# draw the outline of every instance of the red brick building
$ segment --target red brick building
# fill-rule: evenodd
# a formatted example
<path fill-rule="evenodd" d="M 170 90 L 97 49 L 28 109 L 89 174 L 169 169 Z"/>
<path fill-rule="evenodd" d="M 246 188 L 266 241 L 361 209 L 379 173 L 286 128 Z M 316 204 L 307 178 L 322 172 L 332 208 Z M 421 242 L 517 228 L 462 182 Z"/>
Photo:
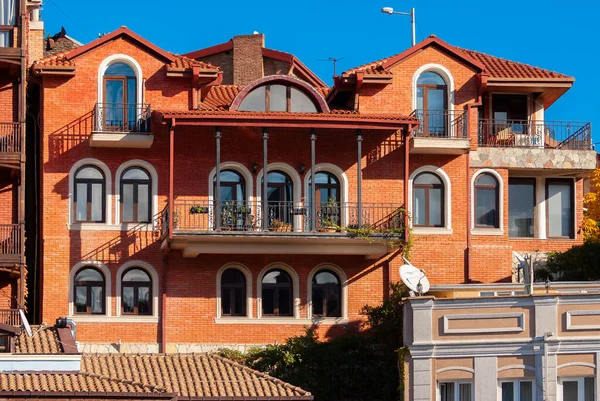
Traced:
<path fill-rule="evenodd" d="M 455 47 L 433 36 L 400 54 L 343 72 L 331 88 L 291 54 L 265 48 L 262 34 L 235 37 L 231 41 L 181 56 L 166 52 L 123 27 L 88 44 L 41 60 L 31 69 L 41 84 L 41 117 L 43 321 L 67 315 L 78 323 L 78 339 L 89 350 L 140 350 L 189 351 L 221 346 L 271 343 L 302 332 L 303 326 L 318 323 L 320 336 L 330 336 L 360 322 L 362 305 L 380 303 L 387 295 L 390 281 L 398 281 L 397 269 L 403 262 L 398 242 L 411 241 L 410 262 L 426 270 L 433 284 L 513 281 L 513 253 L 564 250 L 582 241 L 578 231 L 582 213 L 582 177 L 595 166 L 589 123 L 546 121 L 543 113 L 573 85 L 573 77 Z M 262 185 L 266 165 L 267 185 Z"/>

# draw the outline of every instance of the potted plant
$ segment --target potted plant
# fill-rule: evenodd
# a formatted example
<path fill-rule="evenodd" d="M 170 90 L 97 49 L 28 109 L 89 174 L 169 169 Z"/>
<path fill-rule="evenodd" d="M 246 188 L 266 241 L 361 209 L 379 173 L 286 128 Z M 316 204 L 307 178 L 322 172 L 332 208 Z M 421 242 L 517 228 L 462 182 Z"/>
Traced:
<path fill-rule="evenodd" d="M 180 223 L 180 214 L 178 210 L 174 210 L 173 213 L 173 229 L 175 230 L 179 229 Z"/>
<path fill-rule="evenodd" d="M 236 220 L 234 217 L 234 206 L 235 206 L 233 202 L 224 202 L 221 207 L 221 230 L 226 231 L 231 231 L 234 226 Z"/>
<path fill-rule="evenodd" d="M 191 206 L 189 213 L 192 214 L 203 214 L 208 213 L 208 209 L 209 208 L 198 205 L 195 205 Z"/>
<path fill-rule="evenodd" d="M 277 232 L 290 232 L 292 229 L 292 225 L 291 223 L 287 223 L 277 219 L 275 219 L 271 221 L 270 225 L 270 229 Z"/>
<path fill-rule="evenodd" d="M 336 199 L 331 196 L 326 203 L 322 204 L 320 213 L 321 221 L 321 230 L 327 232 L 337 232 L 339 229 L 339 205 Z"/>

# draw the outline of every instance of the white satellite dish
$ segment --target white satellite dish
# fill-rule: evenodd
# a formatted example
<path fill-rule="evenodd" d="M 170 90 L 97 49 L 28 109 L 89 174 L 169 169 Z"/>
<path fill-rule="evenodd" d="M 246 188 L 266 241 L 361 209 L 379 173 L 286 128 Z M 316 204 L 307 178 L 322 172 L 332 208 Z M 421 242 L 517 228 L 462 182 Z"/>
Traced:
<path fill-rule="evenodd" d="M 413 294 L 415 293 L 420 296 L 428 292 L 430 288 L 430 284 L 425 274 L 424 270 L 419 269 L 410 264 L 405 264 L 400 267 L 399 272 L 401 278 L 403 282 L 409 289 Z"/>
<path fill-rule="evenodd" d="M 32 337 L 33 335 L 31 328 L 26 317 L 23 309 L 19 309 L 19 313 L 21 318 L 23 328 L 24 328 L 29 337 Z"/>

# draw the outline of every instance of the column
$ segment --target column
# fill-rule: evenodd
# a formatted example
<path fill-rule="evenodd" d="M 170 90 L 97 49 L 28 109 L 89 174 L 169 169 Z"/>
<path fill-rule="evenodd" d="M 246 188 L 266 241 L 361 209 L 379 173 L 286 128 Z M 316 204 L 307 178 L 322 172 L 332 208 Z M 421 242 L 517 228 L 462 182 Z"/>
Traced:
<path fill-rule="evenodd" d="M 357 144 L 357 211 L 358 215 L 357 222 L 359 228 L 362 228 L 362 168 L 361 164 L 362 160 L 362 142 L 363 140 L 362 131 L 359 129 L 356 136 Z"/>
<path fill-rule="evenodd" d="M 174 207 L 174 134 L 175 122 L 174 119 L 171 123 L 169 131 L 169 186 L 168 219 L 168 234 L 169 240 L 173 238 Z"/>
<path fill-rule="evenodd" d="M 310 229 L 314 232 L 317 228 L 316 192 L 315 173 L 315 162 L 316 140 L 316 134 L 314 128 L 310 130 L 311 152 L 311 202 L 310 206 L 311 220 L 311 225 Z"/>
<path fill-rule="evenodd" d="M 268 231 L 268 204 L 267 200 L 268 170 L 267 151 L 268 133 L 267 129 L 263 127 L 263 132 L 262 136 L 263 142 L 263 173 L 262 196 L 262 225 L 263 231 Z"/>
<path fill-rule="evenodd" d="M 214 226 L 217 231 L 220 231 L 221 227 L 221 216 L 222 208 L 220 196 L 220 172 L 221 174 L 220 147 L 221 134 L 219 126 L 215 128 L 216 150 L 216 186 L 214 192 L 215 218 L 215 224 Z"/>
<path fill-rule="evenodd" d="M 474 400 L 496 400 L 498 396 L 498 382 L 497 373 L 498 369 L 497 364 L 497 357 L 475 357 L 474 364 L 474 368 L 475 372 L 474 377 L 474 391 L 475 395 Z"/>

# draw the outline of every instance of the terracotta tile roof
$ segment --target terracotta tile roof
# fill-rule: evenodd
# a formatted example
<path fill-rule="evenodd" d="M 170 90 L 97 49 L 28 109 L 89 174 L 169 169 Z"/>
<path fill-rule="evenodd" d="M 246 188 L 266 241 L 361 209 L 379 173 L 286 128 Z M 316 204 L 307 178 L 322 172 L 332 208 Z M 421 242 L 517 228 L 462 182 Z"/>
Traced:
<path fill-rule="evenodd" d="M 63 66 L 67 67 L 71 66 L 75 67 L 75 63 L 67 59 L 66 56 L 70 51 L 66 51 L 61 53 L 56 54 L 46 57 L 34 62 L 34 66 Z"/>
<path fill-rule="evenodd" d="M 65 352 L 61 343 L 58 331 L 55 327 L 50 327 L 42 328 L 39 326 L 32 326 L 32 332 L 35 334 L 30 338 L 26 333 L 24 329 L 21 334 L 15 337 L 15 353 L 24 354 L 60 354 Z"/>
<path fill-rule="evenodd" d="M 557 78 L 569 78 L 567 75 L 559 73 L 522 63 L 511 61 L 479 52 L 460 48 L 459 49 L 482 63 L 485 67 L 488 74 L 494 78 L 537 78 L 548 79 Z"/>
<path fill-rule="evenodd" d="M 211 87 L 199 107 L 203 110 L 227 110 L 237 95 L 244 87 L 239 85 L 217 85 Z"/>
<path fill-rule="evenodd" d="M 383 68 L 383 64 L 388 61 L 390 57 L 378 60 L 359 66 L 353 68 L 346 71 L 341 74 L 345 76 L 349 75 L 354 74 L 358 71 L 362 71 L 366 74 L 381 75 L 389 75 L 393 74 L 389 71 L 387 71 Z"/>
<path fill-rule="evenodd" d="M 45 372 L 35 372 L 21 373 L 16 372 L 12 373 L 0 373 L 0 393 L 5 392 L 68 392 L 113 393 L 165 393 L 164 388 L 157 387 L 121 379 L 105 377 L 95 374 L 81 373 L 73 372 L 69 373 Z"/>
<path fill-rule="evenodd" d="M 84 355 L 81 364 L 81 371 L 105 377 L 124 379 L 153 389 L 162 388 L 168 393 L 174 393 L 181 397 L 280 397 L 276 399 L 310 400 L 313 396 L 308 392 L 263 373 L 254 370 L 213 354 L 99 354 L 97 355 Z"/>
<path fill-rule="evenodd" d="M 327 87 L 316 87 L 315 89 L 320 93 L 323 98 L 326 98 L 331 91 L 331 88 Z"/>
<path fill-rule="evenodd" d="M 212 69 L 217 70 L 220 68 L 209 63 L 204 62 L 191 59 L 185 56 L 173 55 L 176 58 L 172 62 L 168 64 L 169 67 L 174 68 L 191 68 L 196 66 L 203 69 Z"/>
<path fill-rule="evenodd" d="M 44 52 L 43 56 L 46 57 L 59 53 L 68 51 L 83 45 L 80 42 L 67 35 L 65 30 L 63 26 L 60 32 L 50 37 L 44 38 Z"/>

